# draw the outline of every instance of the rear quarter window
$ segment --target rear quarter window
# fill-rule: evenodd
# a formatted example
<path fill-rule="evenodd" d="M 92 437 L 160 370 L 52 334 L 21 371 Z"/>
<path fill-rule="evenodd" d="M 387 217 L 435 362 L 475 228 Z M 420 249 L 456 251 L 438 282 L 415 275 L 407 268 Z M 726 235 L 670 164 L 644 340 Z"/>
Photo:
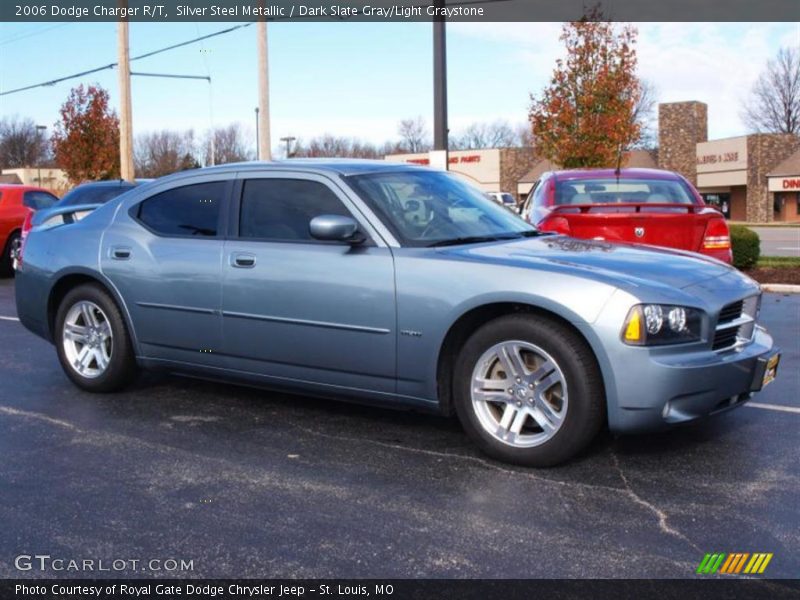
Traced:
<path fill-rule="evenodd" d="M 24 192 L 23 201 L 24 206 L 33 210 L 40 210 L 49 208 L 58 202 L 58 198 L 52 194 L 45 192 L 35 191 Z"/>

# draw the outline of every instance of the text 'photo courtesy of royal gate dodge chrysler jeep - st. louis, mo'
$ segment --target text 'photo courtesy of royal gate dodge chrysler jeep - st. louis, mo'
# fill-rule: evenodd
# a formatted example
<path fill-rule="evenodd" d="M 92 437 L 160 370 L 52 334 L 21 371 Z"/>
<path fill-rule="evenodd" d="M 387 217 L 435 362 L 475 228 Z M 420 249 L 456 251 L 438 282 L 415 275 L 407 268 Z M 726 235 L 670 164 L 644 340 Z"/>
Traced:
<path fill-rule="evenodd" d="M 66 375 L 85 391 L 110 392 L 125 387 L 142 367 L 325 397 L 454 414 L 477 445 L 495 459 L 531 466 L 553 466 L 574 457 L 605 427 L 616 433 L 643 432 L 697 419 L 740 406 L 775 377 L 780 354 L 759 322 L 760 286 L 724 262 L 689 252 L 577 239 L 538 230 L 453 175 L 416 166 L 365 161 L 293 160 L 287 162 L 234 164 L 177 174 L 139 186 L 98 207 L 55 207 L 39 217 L 20 250 L 16 286 L 18 317 L 27 328 L 54 344 Z"/>

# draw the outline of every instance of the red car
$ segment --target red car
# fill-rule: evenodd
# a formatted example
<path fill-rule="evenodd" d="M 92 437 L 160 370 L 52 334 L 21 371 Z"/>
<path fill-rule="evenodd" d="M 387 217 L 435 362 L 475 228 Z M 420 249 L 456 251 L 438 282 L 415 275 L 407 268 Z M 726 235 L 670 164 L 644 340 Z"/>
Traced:
<path fill-rule="evenodd" d="M 36 210 L 52 207 L 58 201 L 58 197 L 44 189 L 37 187 L 14 184 L 0 185 L 0 249 L 2 253 L 0 257 L 0 276 L 9 276 L 13 274 L 13 261 L 21 244 L 23 223 Z"/>
<path fill-rule="evenodd" d="M 613 169 L 565 170 L 544 173 L 523 206 L 522 217 L 540 229 L 561 233 L 578 238 L 637 243 L 669 247 L 701 253 L 729 263 L 732 259 L 729 229 L 722 214 L 716 209 L 706 205 L 696 189 L 683 177 L 673 172 L 651 169 L 630 168 L 617 171 Z"/>

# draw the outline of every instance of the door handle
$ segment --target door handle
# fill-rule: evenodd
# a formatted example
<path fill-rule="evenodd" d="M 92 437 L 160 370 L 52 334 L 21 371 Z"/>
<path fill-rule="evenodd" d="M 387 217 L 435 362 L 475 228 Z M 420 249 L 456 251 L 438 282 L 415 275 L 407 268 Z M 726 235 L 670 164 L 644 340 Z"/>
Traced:
<path fill-rule="evenodd" d="M 121 260 L 128 260 L 131 256 L 131 248 L 122 246 L 113 246 L 110 253 L 112 259 Z"/>
<path fill-rule="evenodd" d="M 231 255 L 231 265 L 236 268 L 253 268 L 256 263 L 256 256 L 252 254 L 246 253 L 235 253 Z"/>

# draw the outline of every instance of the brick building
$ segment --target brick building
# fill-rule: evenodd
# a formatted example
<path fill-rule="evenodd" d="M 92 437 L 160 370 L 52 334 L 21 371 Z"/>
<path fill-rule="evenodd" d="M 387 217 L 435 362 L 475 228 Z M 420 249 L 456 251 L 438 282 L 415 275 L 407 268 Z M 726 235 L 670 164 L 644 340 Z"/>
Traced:
<path fill-rule="evenodd" d="M 765 222 L 797 220 L 797 192 L 800 187 L 800 157 L 790 160 L 800 149 L 800 137 L 783 134 L 756 134 L 709 141 L 707 137 L 707 106 L 699 102 L 680 102 L 659 105 L 659 135 L 658 166 L 663 169 L 677 171 L 693 182 L 708 203 L 719 206 L 729 219 L 738 221 Z M 797 187 L 793 187 L 793 181 L 798 182 Z"/>

